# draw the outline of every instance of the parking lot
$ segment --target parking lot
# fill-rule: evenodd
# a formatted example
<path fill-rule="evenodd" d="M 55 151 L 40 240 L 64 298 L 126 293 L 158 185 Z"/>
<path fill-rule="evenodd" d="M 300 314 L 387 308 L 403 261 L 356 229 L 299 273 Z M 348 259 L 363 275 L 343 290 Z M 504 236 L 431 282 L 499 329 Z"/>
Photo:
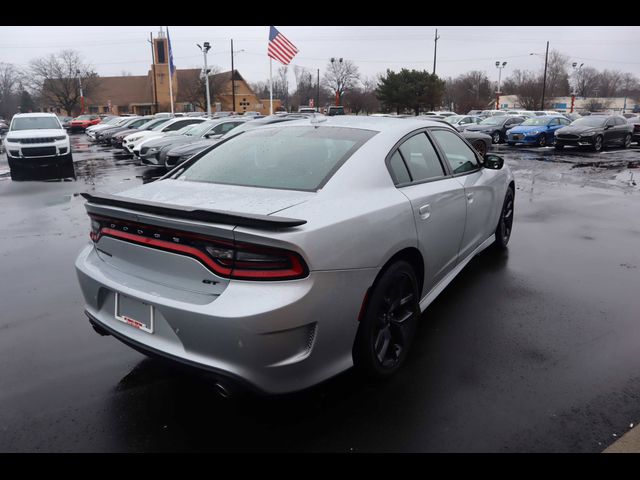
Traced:
<path fill-rule="evenodd" d="M 640 295 L 640 146 L 597 153 L 573 149 L 494 147 L 514 172 L 516 181 L 515 222 L 507 255 L 485 251 L 468 266 L 424 313 L 408 362 L 399 373 L 384 383 L 368 383 L 350 371 L 311 389 L 281 397 L 220 398 L 207 376 L 144 357 L 111 337 L 100 337 L 93 331 L 83 313 L 83 301 L 74 269 L 76 255 L 89 239 L 89 222 L 80 192 L 118 192 L 154 179 L 164 171 L 141 166 L 111 149 L 90 145 L 83 134 L 74 134 L 72 140 L 77 180 L 14 182 L 9 178 L 6 157 L 0 154 L 0 279 L 0 371 L 0 451 L 341 451 L 500 452 L 601 452 L 640 420 Z"/>

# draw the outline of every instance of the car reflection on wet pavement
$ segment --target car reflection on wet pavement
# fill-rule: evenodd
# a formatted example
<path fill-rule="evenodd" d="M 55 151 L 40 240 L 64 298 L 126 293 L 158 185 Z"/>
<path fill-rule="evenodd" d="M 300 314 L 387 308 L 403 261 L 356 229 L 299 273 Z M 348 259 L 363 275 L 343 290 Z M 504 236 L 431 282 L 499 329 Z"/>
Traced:
<path fill-rule="evenodd" d="M 348 451 L 475 452 L 600 452 L 640 419 L 639 317 L 640 227 L 639 146 L 601 152 L 496 146 L 492 152 L 503 156 L 515 174 L 516 186 L 514 230 L 507 254 L 485 252 L 473 260 L 423 314 L 409 361 L 398 374 L 384 383 L 369 383 L 350 371 L 304 392 L 278 397 L 220 398 L 205 374 L 144 357 L 112 338 L 97 336 L 86 320 L 74 268 L 75 255 L 88 242 L 89 222 L 80 192 L 119 192 L 164 175 L 164 170 L 142 166 L 119 151 L 90 144 L 83 134 L 72 135 L 76 181 L 11 182 L 5 157 L 0 154 L 0 307 L 0 451 Z"/>

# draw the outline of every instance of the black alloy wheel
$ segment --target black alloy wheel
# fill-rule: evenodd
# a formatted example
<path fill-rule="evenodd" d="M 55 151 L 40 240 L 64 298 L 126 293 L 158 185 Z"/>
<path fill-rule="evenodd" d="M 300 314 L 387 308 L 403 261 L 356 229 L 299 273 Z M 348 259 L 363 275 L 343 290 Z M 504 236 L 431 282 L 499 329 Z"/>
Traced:
<path fill-rule="evenodd" d="M 512 231 L 514 211 L 514 192 L 511 186 L 509 187 L 505 196 L 503 207 L 495 234 L 495 245 L 500 249 L 505 249 L 509 241 Z"/>
<path fill-rule="evenodd" d="M 500 143 L 501 137 L 500 132 L 496 131 L 491 135 L 493 144 L 497 144 Z"/>
<path fill-rule="evenodd" d="M 406 358 L 420 314 L 417 282 L 414 270 L 408 262 L 400 260 L 387 268 L 372 287 L 366 309 L 357 333 L 353 351 L 354 365 L 367 376 L 380 379 L 388 377 L 398 370 Z"/>
<path fill-rule="evenodd" d="M 546 136 L 543 132 L 543 134 L 541 134 L 539 139 L 538 142 L 538 146 L 541 147 L 545 147 L 547 143 L 546 140 Z"/>
<path fill-rule="evenodd" d="M 593 150 L 597 152 L 601 151 L 603 147 L 603 138 L 601 135 L 597 135 L 594 141 L 593 148 Z"/>

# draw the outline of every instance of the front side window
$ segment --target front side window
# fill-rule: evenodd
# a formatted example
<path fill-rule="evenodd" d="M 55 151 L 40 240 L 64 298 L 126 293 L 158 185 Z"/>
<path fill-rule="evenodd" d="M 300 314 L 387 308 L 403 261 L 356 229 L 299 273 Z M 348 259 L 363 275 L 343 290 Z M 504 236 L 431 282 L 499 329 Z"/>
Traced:
<path fill-rule="evenodd" d="M 454 133 L 450 131 L 440 130 L 433 130 L 432 134 L 443 152 L 454 174 L 462 173 L 474 170 L 480 166 L 473 150 L 459 137 Z"/>
<path fill-rule="evenodd" d="M 201 157 L 175 178 L 179 180 L 214 183 L 242 186 L 313 191 L 321 188 L 346 160 L 368 140 L 377 133 L 373 131 L 353 128 L 300 126 L 292 127 L 274 126 L 246 131 L 220 144 Z"/>
<path fill-rule="evenodd" d="M 444 170 L 440 162 L 435 149 L 428 138 L 425 133 L 419 133 L 405 141 L 398 149 L 409 171 L 412 181 L 416 182 L 439 177 L 444 175 Z"/>

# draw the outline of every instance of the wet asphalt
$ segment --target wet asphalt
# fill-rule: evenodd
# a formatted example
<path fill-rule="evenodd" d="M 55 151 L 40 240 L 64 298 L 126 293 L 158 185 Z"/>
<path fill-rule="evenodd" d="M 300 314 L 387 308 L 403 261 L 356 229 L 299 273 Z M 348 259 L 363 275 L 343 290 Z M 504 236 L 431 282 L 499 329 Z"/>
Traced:
<path fill-rule="evenodd" d="M 350 371 L 306 391 L 279 397 L 220 398 L 205 375 L 143 356 L 110 337 L 99 337 L 87 323 L 73 265 L 76 255 L 88 241 L 89 224 L 79 192 L 126 190 L 160 174 L 108 149 L 89 145 L 82 134 L 72 136 L 77 180 L 11 182 L 4 154 L 0 159 L 0 452 L 266 451 L 411 452 L 601 452 L 640 420 L 640 147 L 599 153 L 499 146 L 495 149 L 513 170 L 517 182 L 514 229 L 507 254 L 485 252 L 474 259 L 424 314 L 406 366 L 394 377 L 383 383 L 366 382 Z"/>

